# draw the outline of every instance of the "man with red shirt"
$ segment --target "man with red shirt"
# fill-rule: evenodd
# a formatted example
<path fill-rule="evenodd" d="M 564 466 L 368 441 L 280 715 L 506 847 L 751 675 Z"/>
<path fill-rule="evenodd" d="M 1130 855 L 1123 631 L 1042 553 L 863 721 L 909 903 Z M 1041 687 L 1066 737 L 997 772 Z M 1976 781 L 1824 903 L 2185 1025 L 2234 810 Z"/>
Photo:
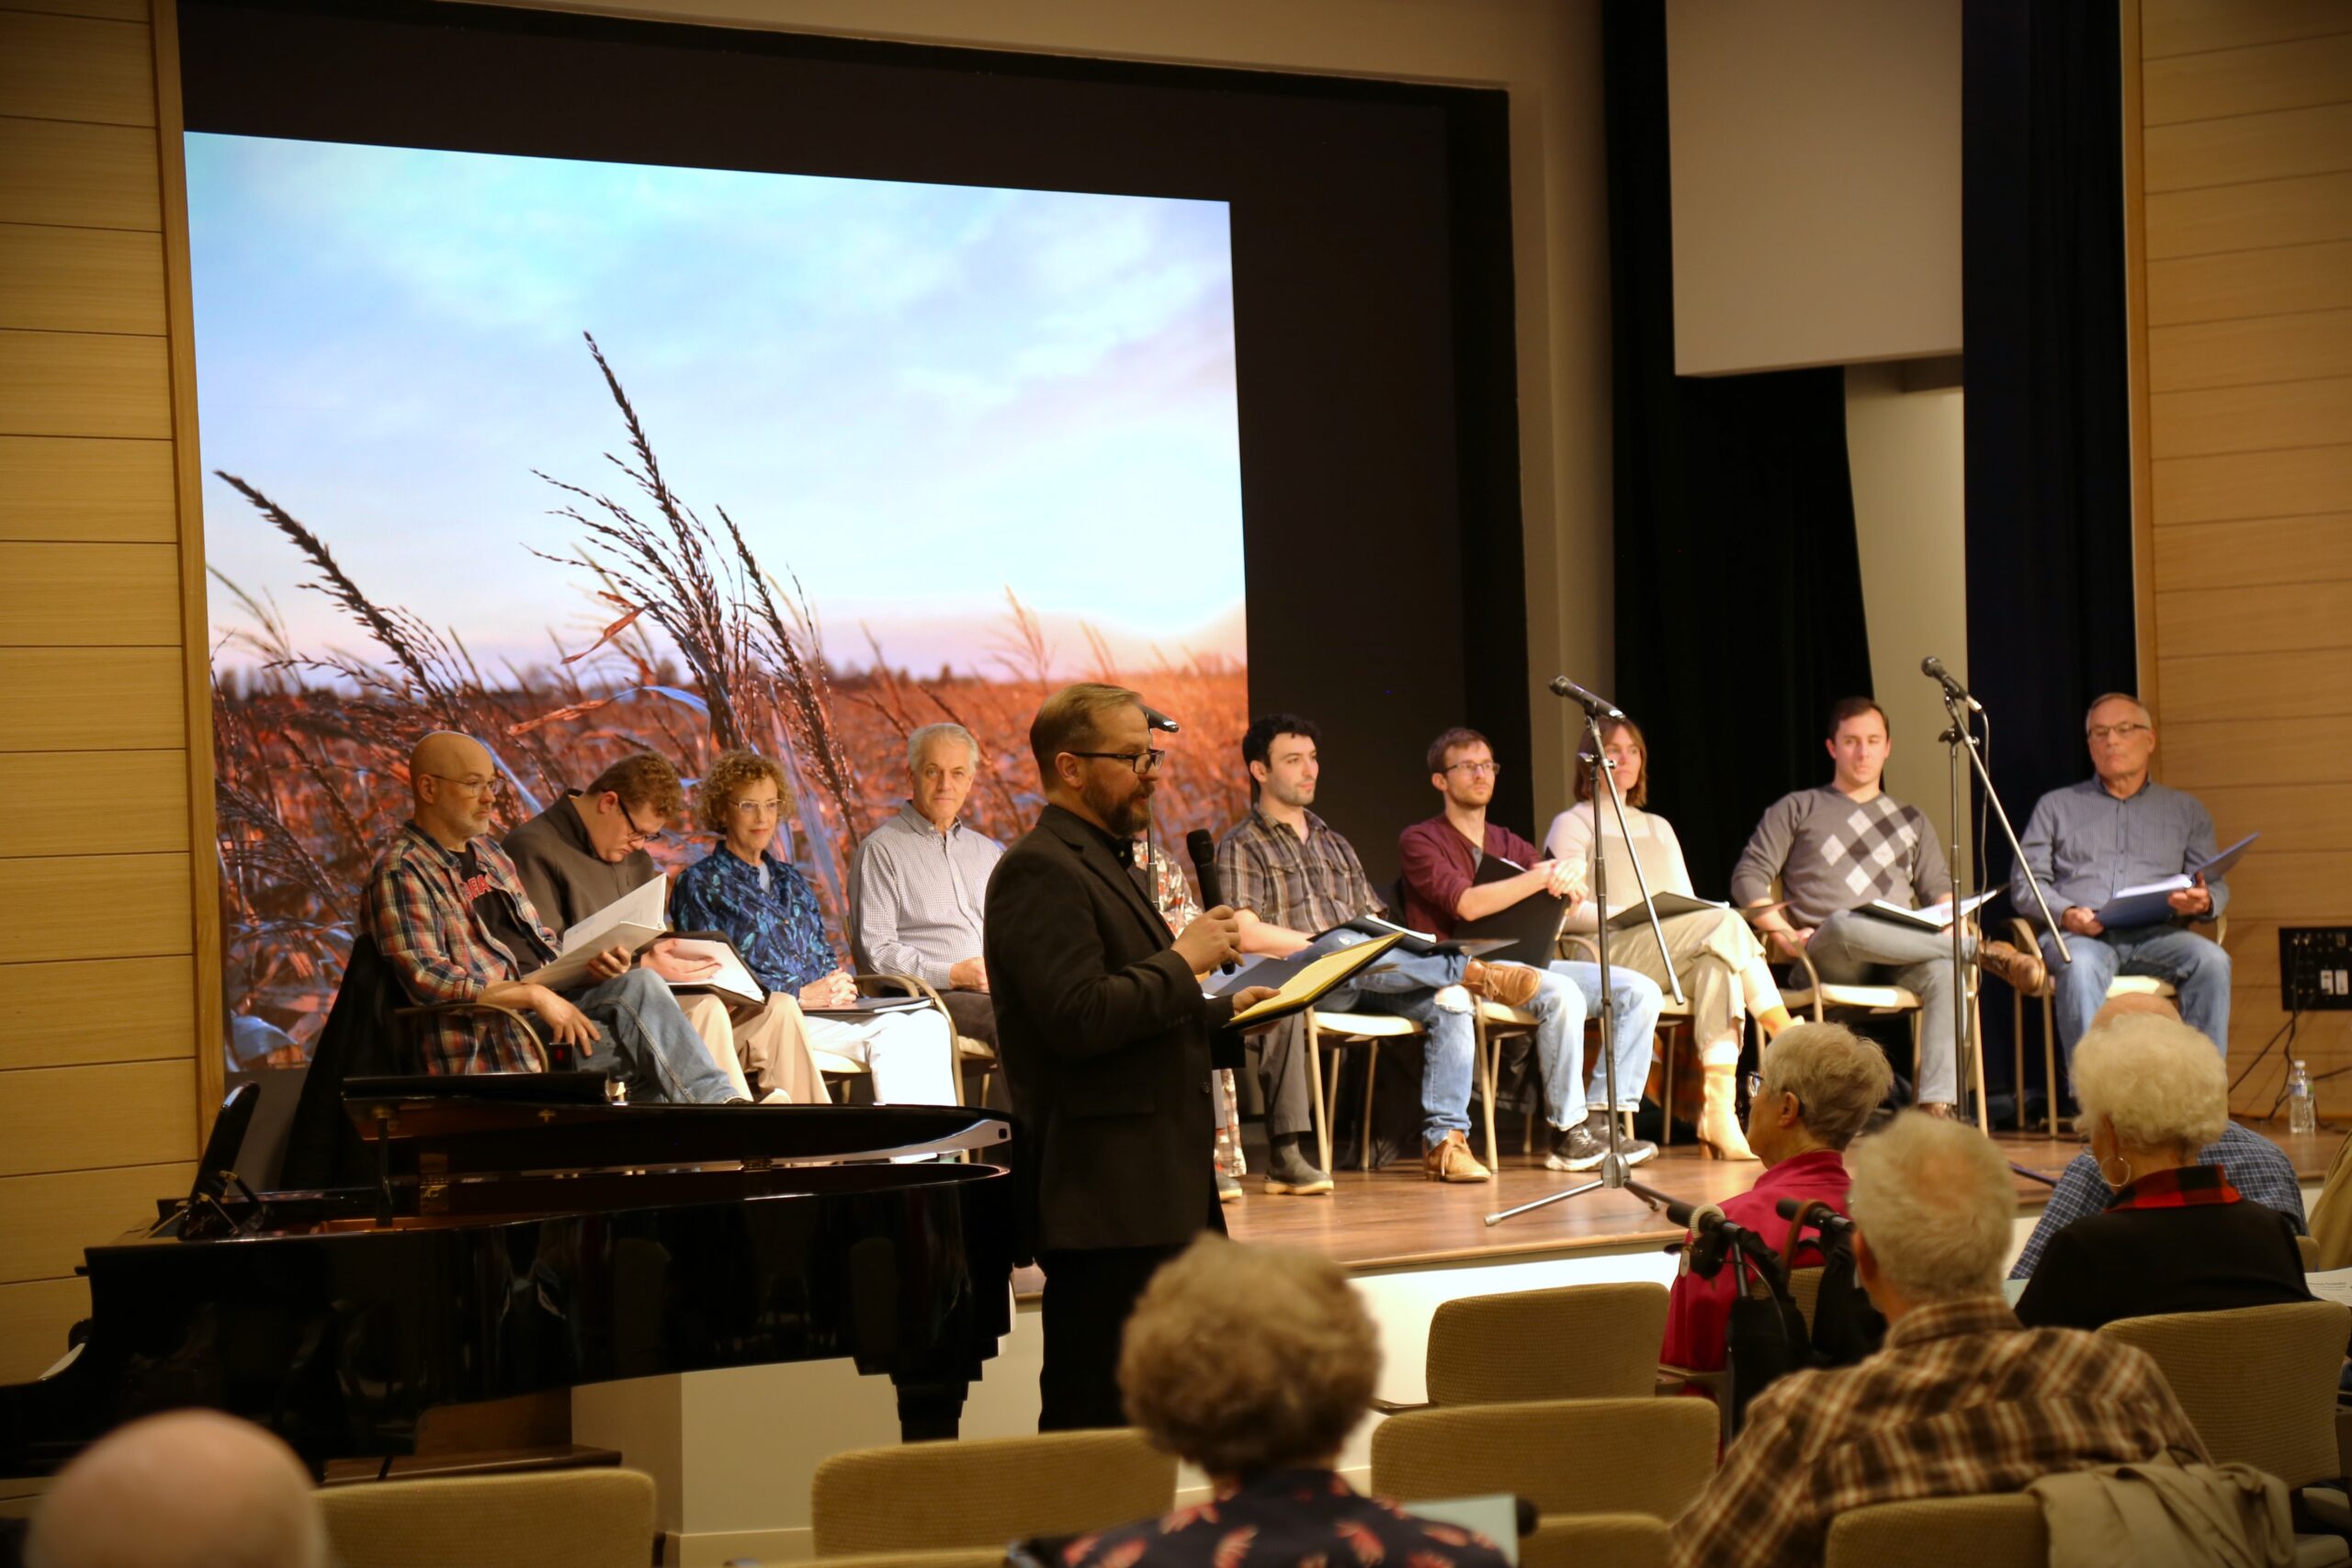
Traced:
<path fill-rule="evenodd" d="M 1747 1192 L 1721 1201 L 1724 1216 L 1778 1247 L 1789 1225 L 1776 1212 L 1779 1200 L 1820 1201 L 1844 1215 L 1849 1182 L 1842 1154 L 1892 1089 L 1892 1070 L 1880 1049 L 1841 1024 L 1806 1022 L 1784 1028 L 1765 1055 L 1748 1111 L 1747 1137 L 1765 1171 Z M 1735 1270 L 1727 1266 L 1710 1279 L 1683 1272 L 1673 1284 L 1661 1362 L 1695 1371 L 1715 1371 L 1724 1366 L 1726 1336 L 1736 1288 Z M 1821 1264 L 1819 1249 L 1808 1242 L 1788 1261 L 1792 1268 Z"/>
<path fill-rule="evenodd" d="M 1431 783 L 1445 803 L 1441 814 L 1407 829 L 1399 836 L 1408 926 L 1450 937 L 1457 925 L 1487 918 L 1540 893 L 1574 899 L 1582 897 L 1574 865 L 1544 858 L 1532 841 L 1486 819 L 1498 769 L 1487 739 L 1475 730 L 1458 728 L 1442 732 L 1428 748 Z M 1551 1138 L 1544 1165 L 1554 1170 L 1583 1171 L 1600 1166 L 1607 1151 L 1607 1085 L 1601 1065 L 1596 1062 L 1588 1091 L 1583 1063 L 1585 1021 L 1602 987 L 1597 964 L 1538 957 L 1539 987 L 1524 1007 L 1538 1019 L 1535 1046 Z M 1611 971 L 1609 1000 L 1619 1109 L 1628 1113 L 1638 1109 L 1651 1060 L 1654 1032 L 1663 997 L 1655 981 L 1622 966 Z M 1656 1145 L 1628 1136 L 1619 1145 L 1628 1166 L 1655 1157 Z M 1511 874 L 1482 884 L 1475 878 L 1489 855 L 1504 864 Z"/>

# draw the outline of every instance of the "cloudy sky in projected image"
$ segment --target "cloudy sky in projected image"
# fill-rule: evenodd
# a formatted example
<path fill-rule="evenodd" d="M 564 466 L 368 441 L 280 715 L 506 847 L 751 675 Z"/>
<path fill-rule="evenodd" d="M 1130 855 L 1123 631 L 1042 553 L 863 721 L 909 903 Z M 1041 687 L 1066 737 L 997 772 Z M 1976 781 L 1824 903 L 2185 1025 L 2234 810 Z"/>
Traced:
<path fill-rule="evenodd" d="M 1008 585 L 1044 616 L 1068 670 L 1085 660 L 1077 621 L 1095 623 L 1124 658 L 1158 647 L 1243 659 L 1241 528 L 1227 209 L 1223 203 L 638 166 L 197 134 L 187 138 L 203 459 L 254 484 L 322 535 L 366 592 L 456 629 L 481 660 L 544 662 L 551 629 L 576 649 L 600 620 L 581 572 L 531 556 L 570 549 L 573 525 L 547 514 L 559 499 L 530 469 L 613 492 L 623 427 L 579 334 L 593 332 L 621 378 L 673 486 L 712 523 L 723 503 L 772 571 L 797 573 L 822 618 L 835 661 L 862 666 L 868 626 L 892 663 L 921 672 L 988 669 Z M 319 594 L 297 591 L 304 563 L 232 490 L 214 479 L 206 489 L 208 558 L 248 592 L 272 593 L 301 648 L 362 644 Z M 215 635 L 238 613 L 216 584 Z"/>

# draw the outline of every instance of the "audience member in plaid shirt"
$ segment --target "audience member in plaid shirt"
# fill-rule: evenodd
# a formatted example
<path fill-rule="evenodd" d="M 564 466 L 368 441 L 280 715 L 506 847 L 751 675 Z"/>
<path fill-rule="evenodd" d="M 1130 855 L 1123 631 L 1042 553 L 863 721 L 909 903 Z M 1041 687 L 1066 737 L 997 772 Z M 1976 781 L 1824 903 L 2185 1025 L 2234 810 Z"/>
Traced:
<path fill-rule="evenodd" d="M 2101 1181 L 2115 1190 L 2105 1210 L 2051 1236 L 2017 1308 L 2027 1325 L 2094 1329 L 2118 1318 L 2165 1313 L 2212 1311 L 2310 1300 L 2293 1222 L 2272 1207 L 2245 1201 L 2219 1164 L 2199 1163 L 2198 1154 L 2227 1126 L 2228 1085 L 2222 1060 L 2206 1036 L 2174 1018 L 2122 1016 L 2091 1030 L 2078 1043 L 2074 1083 Z"/>
<path fill-rule="evenodd" d="M 1832 784 L 1787 795 L 1766 811 L 1735 868 L 1730 884 L 1733 903 L 1747 907 L 1768 902 L 1776 877 L 1789 907 L 1761 915 L 1757 927 L 1778 959 L 1802 947 L 1825 983 L 1894 984 L 1914 993 L 1921 1001 L 1918 1102 L 1932 1112 L 1945 1114 L 1956 1098 L 1951 935 L 1863 913 L 1875 899 L 1907 908 L 1949 905 L 1953 891 L 1934 827 L 1924 813 L 1884 794 L 1879 784 L 1891 746 L 1884 712 L 1869 698 L 1843 698 L 1831 710 L 1826 746 L 1835 764 Z M 2041 959 L 2004 942 L 1970 934 L 1965 941 L 1974 962 L 2024 993 L 2039 989 L 2044 973 Z"/>
<path fill-rule="evenodd" d="M 2224 1119 L 2220 1134 L 2198 1151 L 2195 1163 L 2220 1167 L 2231 1186 L 2247 1199 L 2282 1214 L 2296 1235 L 2310 1234 L 2300 1186 L 2292 1162 L 2268 1139 Z M 2116 1195 L 2100 1175 L 2100 1159 L 2088 1151 L 2075 1156 L 2063 1170 L 2037 1224 L 2009 1274 L 2012 1280 L 2030 1278 L 2053 1236 L 2077 1222 L 2105 1212 Z M 2110 999 L 2092 1021 L 2092 1032 L 2120 1017 L 2143 1012 L 2166 1018 L 2178 1017 L 2171 1003 L 2163 998 L 2142 993 L 2124 993 Z"/>
<path fill-rule="evenodd" d="M 1891 1320 L 1883 1349 L 1852 1368 L 1793 1372 L 1760 1393 L 1709 1489 L 1672 1527 L 1671 1562 L 1680 1568 L 1795 1568 L 1822 1562 L 1829 1523 L 1848 1510 L 1900 1500 L 2019 1492 L 2041 1476 L 2121 1462 L 2209 1462 L 2201 1443 L 2154 1363 L 2135 1348 L 2075 1329 L 2025 1329 L 2000 1299 L 2000 1274 L 2017 1204 L 2004 1155 L 1973 1127 L 1908 1112 L 1848 1151 L 1858 1271 L 1875 1305 Z"/>
<path fill-rule="evenodd" d="M 738 1098 L 730 1079 L 712 1060 L 662 979 L 634 965 L 624 949 L 600 955 L 591 969 L 598 982 L 570 999 L 519 977 L 554 956 L 554 943 L 526 896 L 513 863 L 487 834 L 499 781 L 488 749 L 466 736 L 438 731 L 420 740 L 409 761 L 413 814 L 379 862 L 362 895 L 359 920 L 409 997 L 418 1003 L 485 1002 L 533 1013 L 550 1039 L 577 1050 L 591 1066 L 625 1079 L 632 1100 L 721 1102 Z M 546 1064 L 540 1043 L 497 1014 L 469 1012 L 433 1017 L 426 1035 L 424 1066 L 434 1074 L 540 1070 Z"/>

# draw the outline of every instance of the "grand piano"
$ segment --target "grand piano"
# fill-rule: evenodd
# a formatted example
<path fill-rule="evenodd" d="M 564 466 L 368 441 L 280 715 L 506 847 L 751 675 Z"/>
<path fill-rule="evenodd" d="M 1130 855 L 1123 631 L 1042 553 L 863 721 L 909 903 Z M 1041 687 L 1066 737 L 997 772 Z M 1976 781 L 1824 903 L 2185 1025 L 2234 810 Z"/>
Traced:
<path fill-rule="evenodd" d="M 1002 1166 L 908 1156 L 1004 1156 L 1006 1122 L 958 1108 L 608 1105 L 594 1074 L 348 1081 L 342 1104 L 373 1168 L 365 1185 L 253 1193 L 228 1168 L 257 1090 L 243 1085 L 225 1106 L 193 1191 L 153 1224 L 85 1253 L 93 1311 L 66 1356 L 36 1382 L 0 1388 L 0 1474 L 48 1474 L 115 1425 L 160 1409 L 200 1404 L 243 1416 L 277 1432 L 318 1472 L 331 1460 L 411 1454 L 426 1410 L 616 1379 L 837 1357 L 893 1381 L 905 1438 L 956 1436 L 966 1392 L 1009 1328 L 1015 1219 L 1011 1173 Z"/>

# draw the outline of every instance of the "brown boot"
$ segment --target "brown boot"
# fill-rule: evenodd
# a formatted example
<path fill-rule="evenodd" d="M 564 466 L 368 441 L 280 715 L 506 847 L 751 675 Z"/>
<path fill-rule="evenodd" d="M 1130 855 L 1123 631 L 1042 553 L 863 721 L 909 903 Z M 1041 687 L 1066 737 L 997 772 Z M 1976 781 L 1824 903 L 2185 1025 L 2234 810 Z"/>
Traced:
<path fill-rule="evenodd" d="M 1492 1175 L 1472 1154 L 1462 1132 L 1448 1132 L 1442 1143 L 1424 1150 L 1424 1178 L 1431 1182 L 1473 1183 L 1489 1180 Z"/>
<path fill-rule="evenodd" d="M 1472 960 L 1465 964 L 1462 984 L 1473 996 L 1508 1007 L 1520 1008 L 1534 997 L 1541 982 L 1537 971 L 1522 964 L 1502 963 L 1491 964 Z"/>
<path fill-rule="evenodd" d="M 1981 968 L 2001 979 L 2020 994 L 2030 995 L 2040 990 L 2046 976 L 2045 965 L 2040 957 L 2007 942 L 1990 939 L 1980 939 L 1976 950 L 1976 963 Z"/>

